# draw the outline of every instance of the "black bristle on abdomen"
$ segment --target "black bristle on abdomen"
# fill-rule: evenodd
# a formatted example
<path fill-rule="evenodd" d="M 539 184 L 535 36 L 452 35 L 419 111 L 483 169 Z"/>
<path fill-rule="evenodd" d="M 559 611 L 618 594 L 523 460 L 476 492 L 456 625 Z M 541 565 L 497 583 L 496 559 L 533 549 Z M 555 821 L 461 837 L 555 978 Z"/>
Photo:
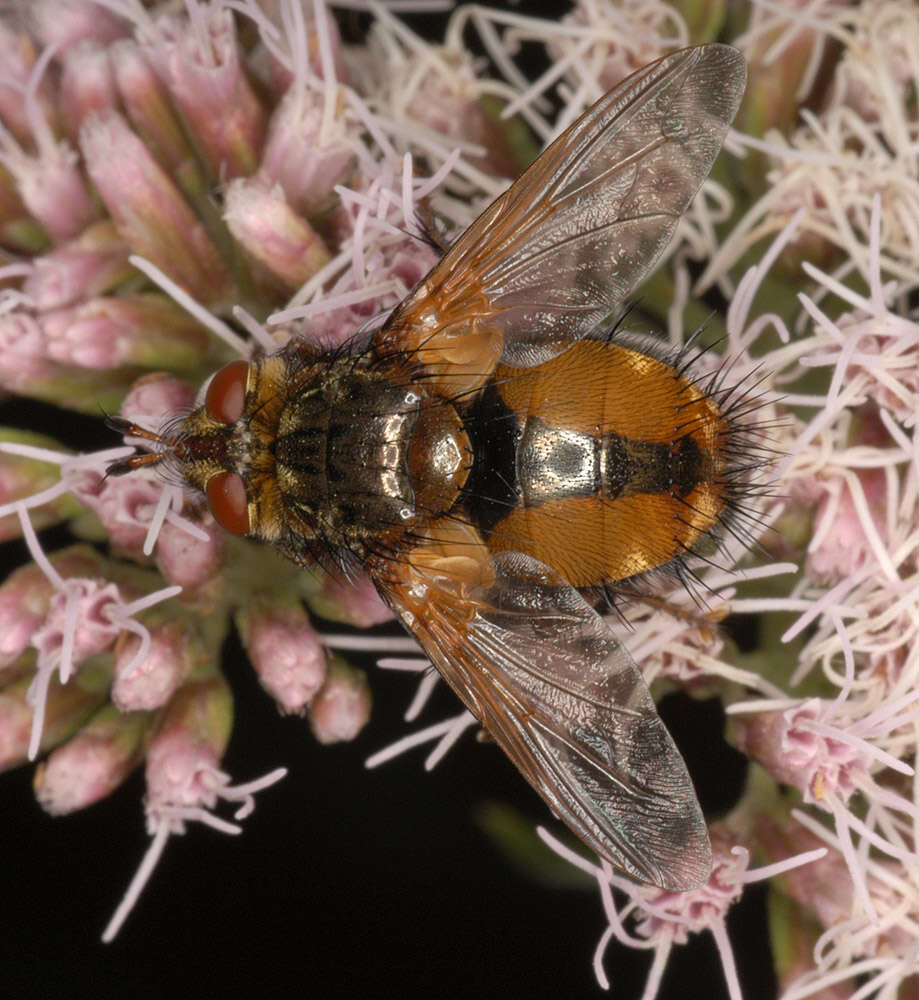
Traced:
<path fill-rule="evenodd" d="M 474 458 L 473 465 L 461 496 L 461 502 L 472 522 L 486 538 L 498 523 L 519 501 L 519 487 L 517 473 L 517 446 L 521 431 L 519 419 L 503 400 L 495 384 L 489 384 L 462 415 L 465 429 L 468 434 Z"/>

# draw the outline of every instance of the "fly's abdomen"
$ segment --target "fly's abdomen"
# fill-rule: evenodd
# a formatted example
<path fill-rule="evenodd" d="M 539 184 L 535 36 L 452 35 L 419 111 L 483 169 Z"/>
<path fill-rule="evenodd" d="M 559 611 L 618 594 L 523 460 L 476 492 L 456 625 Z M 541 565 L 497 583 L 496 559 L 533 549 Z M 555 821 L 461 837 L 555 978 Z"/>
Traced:
<path fill-rule="evenodd" d="M 501 366 L 465 419 L 477 454 L 464 502 L 492 551 L 522 551 L 557 569 L 572 585 L 584 588 L 635 577 L 692 550 L 723 516 L 727 499 L 725 481 L 731 426 L 713 399 L 668 363 L 621 345 L 582 340 L 551 361 L 529 370 Z"/>

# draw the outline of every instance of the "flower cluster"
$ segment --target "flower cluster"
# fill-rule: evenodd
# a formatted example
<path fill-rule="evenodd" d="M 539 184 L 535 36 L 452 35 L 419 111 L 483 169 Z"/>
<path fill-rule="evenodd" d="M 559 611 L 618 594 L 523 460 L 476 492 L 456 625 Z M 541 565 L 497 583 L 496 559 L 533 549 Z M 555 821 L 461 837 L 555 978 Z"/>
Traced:
<path fill-rule="evenodd" d="M 323 0 L 200 0 L 145 6 L 133 0 L 36 0 L 20 17 L 0 16 L 0 389 L 78 413 L 116 412 L 151 434 L 194 403 L 199 384 L 226 359 L 277 349 L 295 335 L 331 347 L 378 323 L 437 260 L 418 220 L 432 212 L 449 233 L 461 232 L 551 137 L 633 70 L 676 47 L 719 38 L 742 49 L 751 67 L 747 96 L 722 159 L 683 220 L 666 262 L 646 284 L 640 309 L 677 346 L 699 325 L 731 361 L 704 354 L 697 365 L 730 382 L 774 459 L 769 489 L 752 484 L 732 535 L 659 600 L 621 607 L 630 649 L 650 684 L 720 699 L 728 715 L 728 738 L 752 763 L 742 799 L 711 831 L 716 866 L 706 886 L 682 895 L 637 887 L 546 834 L 547 843 L 597 881 L 608 926 L 597 949 L 597 979 L 607 986 L 602 957 L 612 941 L 653 952 L 645 996 L 656 995 L 668 955 L 697 931 L 714 934 L 732 1000 L 742 995 L 724 916 L 751 880 L 770 879 L 777 977 L 788 1000 L 820 995 L 890 996 L 919 969 L 919 809 L 915 789 L 919 672 L 919 166 L 919 23 L 911 0 L 812 3 L 578 0 L 555 21 L 476 6 L 456 10 L 441 44 L 420 39 L 382 5 L 360 45 L 345 45 Z M 379 665 L 422 676 L 406 718 L 418 718 L 436 681 L 411 641 L 319 635 L 310 616 L 367 628 L 391 617 L 368 581 L 297 569 L 271 551 L 225 535 L 201 503 L 151 471 L 106 478 L 107 464 L 133 453 L 130 444 L 86 455 L 25 428 L 0 429 L 0 540 L 22 538 L 32 558 L 0 584 L 0 767 L 34 762 L 37 801 L 54 816 L 74 812 L 110 794 L 136 767 L 145 767 L 149 852 L 105 935 L 115 935 L 169 838 L 192 820 L 226 831 L 253 808 L 253 793 L 283 776 L 281 769 L 234 786 L 220 764 L 232 730 L 232 693 L 220 666 L 220 644 L 234 627 L 262 686 L 283 713 L 305 716 L 319 743 L 353 739 L 370 715 L 368 679 L 346 660 L 351 648 L 393 653 Z M 466 712 L 413 733 L 367 761 L 372 766 L 409 747 L 436 740 L 429 768 L 475 723 Z M 718 625 L 728 614 L 758 617 L 758 644 L 743 650 Z M 42 533 L 55 526 L 71 538 L 63 548 L 43 544 Z M 492 65 L 470 54 L 473 35 Z"/>

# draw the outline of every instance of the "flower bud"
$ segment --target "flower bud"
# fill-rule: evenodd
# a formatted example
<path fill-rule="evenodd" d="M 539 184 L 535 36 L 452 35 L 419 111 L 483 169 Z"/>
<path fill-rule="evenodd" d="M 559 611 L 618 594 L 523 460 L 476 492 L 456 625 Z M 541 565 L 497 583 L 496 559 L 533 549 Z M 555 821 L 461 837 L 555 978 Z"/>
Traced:
<path fill-rule="evenodd" d="M 793 995 L 792 990 L 799 986 L 804 977 L 812 978 L 814 970 L 814 953 L 823 930 L 805 906 L 770 886 L 769 901 L 769 938 L 773 955 L 780 996 Z M 849 1000 L 852 996 L 852 985 L 849 980 L 824 984 L 811 995 L 822 1000 Z M 897 1000 L 907 1000 L 900 991 Z"/>
<path fill-rule="evenodd" d="M 26 701 L 26 693 L 31 683 L 31 678 L 25 677 L 17 680 L 0 691 L 0 772 L 23 764 L 27 759 L 32 727 L 33 711 Z M 46 729 L 43 735 L 48 735 Z"/>
<path fill-rule="evenodd" d="M 107 43 L 126 35 L 129 29 L 126 23 L 102 5 L 82 0 L 34 0 L 30 5 L 29 14 L 37 36 L 45 46 L 55 45 L 59 52 L 69 53 L 71 48 L 86 40 L 102 43 Z"/>
<path fill-rule="evenodd" d="M 65 815 L 86 807 L 106 797 L 119 787 L 143 758 L 143 742 L 153 717 L 140 711 L 124 715 L 112 705 L 103 705 L 73 737 L 53 751 L 36 769 L 33 784 L 38 803 L 52 816 Z"/>
<path fill-rule="evenodd" d="M 224 219 L 233 235 L 250 257 L 262 265 L 291 292 L 302 285 L 330 260 L 330 255 L 323 241 L 307 221 L 299 216 L 286 202 L 280 185 L 268 190 L 259 182 L 248 179 L 239 179 L 230 184 L 226 193 Z"/>
<path fill-rule="evenodd" d="M 79 673 L 63 685 L 56 679 L 51 680 L 44 703 L 44 720 L 39 747 L 40 753 L 55 746 L 73 734 L 107 698 L 106 686 L 95 683 L 84 684 Z M 0 771 L 11 769 L 27 761 L 34 712 L 27 700 L 27 694 L 33 679 L 26 675 L 0 690 Z"/>
<path fill-rule="evenodd" d="M 359 628 L 368 628 L 391 620 L 395 617 L 390 607 L 381 598 L 369 576 L 364 573 L 354 573 L 347 575 L 316 569 L 312 574 L 303 574 L 304 596 L 310 608 L 316 615 L 333 622 L 339 622 Z"/>
<path fill-rule="evenodd" d="M 58 464 L 26 456 L 13 455 L 0 451 L 0 506 L 42 491 L 57 483 L 61 476 Z M 30 514 L 34 528 L 39 530 L 79 514 L 79 508 L 70 494 L 64 493 L 52 500 L 33 509 Z M 62 452 L 67 451 L 51 438 L 28 431 L 23 431 L 12 428 L 0 428 L 0 442 L 22 444 Z M 21 523 L 17 514 L 13 513 L 0 518 L 0 542 L 21 536 Z"/>
<path fill-rule="evenodd" d="M 113 70 L 107 50 L 97 43 L 86 41 L 74 46 L 65 56 L 61 78 L 59 99 L 62 116 L 69 137 L 74 144 L 78 143 L 79 130 L 83 122 L 90 113 L 118 109 L 118 99 Z"/>
<path fill-rule="evenodd" d="M 7 169 L 0 163 L 0 245 L 14 252 L 26 254 L 33 254 L 45 249 L 48 243 L 48 237 L 42 228 L 29 214 L 20 196 L 14 179 Z"/>
<path fill-rule="evenodd" d="M 23 282 L 22 290 L 32 301 L 38 311 L 52 310 L 106 293 L 135 273 L 127 262 L 129 250 L 117 233 L 111 220 L 105 219 L 92 224 L 77 237 L 34 259 L 31 272 Z"/>
<path fill-rule="evenodd" d="M 161 366 L 173 369 L 197 369 L 207 355 L 211 339 L 202 326 L 172 300 L 159 293 L 139 293 L 132 295 L 99 297 L 70 308 L 45 313 L 40 320 L 47 339 L 47 353 L 52 360 L 83 367 L 103 369 L 128 365 L 152 367 Z"/>
<path fill-rule="evenodd" d="M 28 648 L 32 636 L 46 617 L 55 588 L 43 571 L 33 563 L 14 570 L 0 586 L 0 669 L 12 663 Z M 51 560 L 53 567 L 64 577 L 96 574 L 100 569 L 102 559 L 88 546 L 74 546 L 56 553 Z"/>
<path fill-rule="evenodd" d="M 324 651 L 319 637 L 299 603 L 253 596 L 237 614 L 236 621 L 243 644 L 262 685 L 275 700 L 283 714 L 302 713 L 310 703 L 325 680 L 327 671 Z"/>
<path fill-rule="evenodd" d="M 196 390 L 187 383 L 171 375 L 161 372 L 156 372 L 142 377 L 135 382 L 125 397 L 120 410 L 121 416 L 128 420 L 154 427 L 186 408 L 191 408 L 195 401 Z"/>
<path fill-rule="evenodd" d="M 231 11 L 214 7 L 200 7 L 198 18 L 189 26 L 188 20 L 164 17 L 159 20 L 157 44 L 150 47 L 148 54 L 156 66 L 213 176 L 224 180 L 251 174 L 256 170 L 265 131 L 265 114 L 247 78 L 242 65 Z"/>
<path fill-rule="evenodd" d="M 0 313 L 0 386 L 18 394 L 53 403 L 60 407 L 98 415 L 100 408 L 112 410 L 117 408 L 132 378 L 132 370 L 114 369 L 100 371 L 55 363 L 47 355 L 47 338 L 38 320 L 30 314 L 23 312 Z"/>
<path fill-rule="evenodd" d="M 100 215 L 99 208 L 91 196 L 79 165 L 77 153 L 67 142 L 49 142 L 40 145 L 37 156 L 22 154 L 8 157 L 6 163 L 14 177 L 23 202 L 29 211 L 41 224 L 55 242 L 63 242 L 78 234 Z"/>
<path fill-rule="evenodd" d="M 372 698 L 366 674 L 337 657 L 330 657 L 328 663 L 328 673 L 324 683 L 309 705 L 308 713 L 312 731 L 318 742 L 324 745 L 353 740 L 369 720 Z"/>
<path fill-rule="evenodd" d="M 224 567 L 226 552 L 225 532 L 209 516 L 196 524 L 208 535 L 206 540 L 193 536 L 181 528 L 169 522 L 164 523 L 158 535 L 154 555 L 156 565 L 169 582 L 190 590 L 200 587 L 212 579 Z"/>
<path fill-rule="evenodd" d="M 109 50 L 122 103 L 133 128 L 165 171 L 176 180 L 180 188 L 195 204 L 208 193 L 205 179 L 194 152 L 165 88 L 142 48 L 135 41 L 126 39 L 118 42 Z"/>
<path fill-rule="evenodd" d="M 32 128 L 23 95 L 29 83 L 36 58 L 35 44 L 26 32 L 15 30 L 7 20 L 0 20 L 0 66 L 2 70 L 0 77 L 0 119 L 19 143 L 26 149 L 31 149 L 33 142 Z M 47 75 L 40 81 L 38 99 L 42 112 L 47 113 L 51 107 L 52 95 Z"/>
<path fill-rule="evenodd" d="M 801 105 L 807 103 L 807 94 L 798 96 L 805 74 L 811 71 L 815 47 L 824 45 L 825 40 L 818 29 L 802 22 L 791 35 L 786 34 L 786 28 L 779 22 L 772 30 L 764 31 L 759 28 L 753 47 L 746 53 L 748 62 L 748 79 L 744 98 L 734 123 L 734 129 L 761 138 L 771 129 L 777 129 L 787 138 L 798 125 Z M 833 242 L 818 234 L 804 232 L 784 252 L 784 264 L 789 273 L 798 274 L 801 260 L 807 260 L 818 266 L 833 261 Z M 769 166 L 767 155 L 759 150 L 748 150 L 748 154 L 737 167 L 745 190 L 761 193 L 766 185 Z M 785 37 L 779 54 L 766 61 L 771 49 L 783 33 Z M 774 203 L 773 211 L 780 216 L 784 207 Z M 797 205 L 788 205 L 788 217 L 793 213 Z M 834 48 L 830 46 L 823 51 L 830 54 Z"/>
<path fill-rule="evenodd" d="M 0 670 L 14 663 L 29 646 L 32 634 L 43 620 L 54 587 L 36 564 L 30 564 L 13 571 L 0 587 Z"/>
<path fill-rule="evenodd" d="M 201 301 L 210 302 L 221 299 L 228 291 L 229 279 L 225 266 L 204 228 L 172 181 L 119 113 L 107 112 L 90 117 L 81 128 L 80 143 L 89 173 L 113 219 L 118 232 L 133 251 L 147 258 Z"/>
<path fill-rule="evenodd" d="M 5 388 L 15 391 L 30 383 L 51 377 L 55 368 L 47 359 L 46 338 L 39 324 L 31 314 L 12 312 L 0 315 L 0 377 Z"/>
<path fill-rule="evenodd" d="M 776 877 L 777 888 L 808 909 L 824 930 L 851 915 L 854 890 L 845 862 L 837 851 L 831 850 L 825 856 L 805 865 L 788 869 Z M 811 851 L 824 846 L 822 842 L 795 820 L 778 808 L 771 808 L 767 815 L 759 809 L 752 827 L 758 849 L 770 864 L 794 855 Z"/>
<path fill-rule="evenodd" d="M 233 708 L 231 692 L 223 677 L 216 674 L 206 680 L 188 684 L 179 689 L 159 716 L 148 748 L 146 761 L 147 809 L 152 812 L 163 805 L 196 806 L 214 801 L 214 791 L 210 778 L 217 769 L 228 744 L 232 726 Z"/>
<path fill-rule="evenodd" d="M 121 712 L 156 709 L 164 705 L 187 679 L 197 664 L 205 659 L 204 649 L 198 632 L 185 619 L 168 617 L 157 609 L 156 620 L 144 620 L 150 639 L 149 649 L 141 662 L 135 662 L 141 643 L 140 638 L 132 633 L 123 633 L 116 645 L 114 679 L 110 697 Z"/>
<path fill-rule="evenodd" d="M 748 81 L 744 99 L 735 122 L 735 127 L 756 136 L 761 136 L 774 127 L 786 135 L 798 124 L 799 106 L 798 92 L 803 78 L 812 59 L 815 45 L 822 44 L 819 32 L 802 24 L 782 47 L 780 55 L 767 63 L 763 60 L 784 28 L 779 26 L 769 32 L 760 32 L 752 50 L 747 52 L 748 66 Z M 759 180 L 753 189 L 761 188 L 763 179 L 749 174 L 751 180 Z"/>
<path fill-rule="evenodd" d="M 267 190 L 276 184 L 281 186 L 287 201 L 298 212 L 305 216 L 315 213 L 326 205 L 335 185 L 344 182 L 354 165 L 353 137 L 349 139 L 342 116 L 333 116 L 323 132 L 322 96 L 311 90 L 296 90 L 286 94 L 272 116 L 257 177 Z"/>

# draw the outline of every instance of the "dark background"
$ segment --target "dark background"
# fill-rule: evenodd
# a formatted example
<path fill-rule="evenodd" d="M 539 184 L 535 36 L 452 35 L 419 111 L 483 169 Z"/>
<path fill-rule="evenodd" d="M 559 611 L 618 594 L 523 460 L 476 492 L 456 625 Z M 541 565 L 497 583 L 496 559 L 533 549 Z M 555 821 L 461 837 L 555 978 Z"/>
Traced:
<path fill-rule="evenodd" d="M 279 718 L 271 701 L 261 692 L 234 639 L 225 657 L 235 696 L 237 720 L 225 766 L 236 782 L 245 782 L 283 764 L 291 770 L 284 782 L 262 793 L 241 837 L 230 837 L 199 826 L 171 840 L 149 887 L 115 943 L 105 946 L 98 939 L 148 845 L 142 813 L 143 781 L 138 774 L 112 798 L 74 817 L 53 820 L 40 811 L 31 792 L 31 767 L 2 776 L 3 929 L 0 933 L 0 965 L 4 994 L 19 997 L 152 997 L 271 993 L 283 996 L 376 996 L 587 997 L 602 995 L 592 973 L 593 951 L 606 924 L 596 889 L 550 889 L 515 871 L 474 819 L 486 802 L 510 803 L 536 822 L 547 822 L 547 811 L 495 746 L 477 744 L 468 733 L 431 774 L 423 771 L 424 747 L 370 772 L 362 764 L 367 757 L 407 731 L 401 715 L 414 689 L 412 677 L 371 671 L 375 703 L 371 723 L 354 745 L 319 748 L 304 721 Z M 722 741 L 719 708 L 678 699 L 663 705 L 664 715 L 688 761 L 707 812 L 728 807 L 741 789 L 743 763 Z M 762 890 L 751 890 L 731 913 L 730 930 L 746 1000 L 773 997 Z M 660 997 L 726 997 L 715 943 L 704 933 L 671 955 Z M 651 956 L 611 945 L 605 963 L 615 997 L 640 998 Z M 49 408 L 10 401 L 0 407 L 0 421 L 60 433 L 60 416 Z M 91 449 L 112 443 L 100 423 L 68 415 L 72 443 Z M 418 727 L 455 713 L 457 706 L 446 693 Z M 3 570 L 25 559 L 18 543 L 0 547 Z M 436 38 L 437 20 L 414 19 L 415 29 Z M 349 18 L 348 31 L 361 30 L 360 18 Z"/>
<path fill-rule="evenodd" d="M 29 767 L 2 777 L 5 928 L 0 939 L 0 964 L 9 995 L 35 997 L 214 995 L 230 990 L 241 996 L 266 988 L 279 995 L 585 997 L 602 995 L 592 973 L 592 953 L 605 924 L 597 890 L 549 889 L 516 872 L 474 820 L 483 802 L 509 803 L 544 824 L 547 811 L 494 745 L 481 745 L 467 735 L 430 774 L 423 770 L 424 748 L 367 772 L 365 758 L 407 730 L 400 716 L 414 688 L 410 677 L 374 671 L 375 709 L 371 723 L 354 745 L 320 748 L 301 720 L 281 719 L 231 642 L 226 661 L 236 697 L 237 721 L 225 765 L 236 782 L 247 781 L 283 763 L 291 772 L 283 782 L 261 793 L 238 838 L 193 825 L 186 835 L 171 839 L 159 868 L 116 942 L 103 946 L 98 938 L 147 846 L 142 814 L 143 784 L 139 774 L 109 800 L 73 817 L 53 820 L 32 799 Z M 700 707 L 682 698 L 663 707 L 708 808 L 738 792 L 743 765 L 720 741 L 720 714 L 713 702 Z M 773 998 L 761 892 L 751 892 L 731 914 L 730 928 L 746 1000 Z M 707 932 L 672 953 L 661 997 L 727 997 L 715 947 Z M 613 944 L 605 965 L 617 998 L 640 998 L 650 957 Z M 421 727 L 456 711 L 445 691 Z"/>

